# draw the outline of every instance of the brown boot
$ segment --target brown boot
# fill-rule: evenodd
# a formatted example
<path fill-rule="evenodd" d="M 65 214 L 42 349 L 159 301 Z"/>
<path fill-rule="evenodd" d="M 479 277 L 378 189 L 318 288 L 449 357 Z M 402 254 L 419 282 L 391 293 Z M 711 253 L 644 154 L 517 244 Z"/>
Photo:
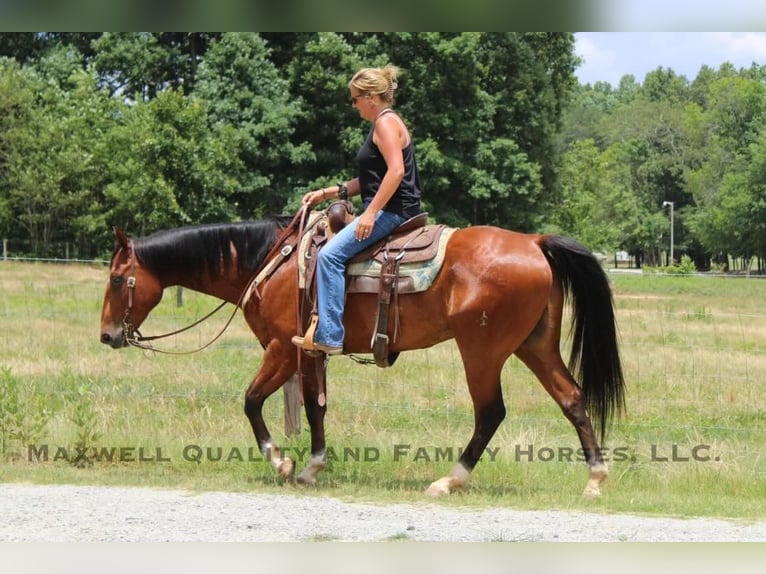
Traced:
<path fill-rule="evenodd" d="M 329 355 L 338 355 L 343 354 L 343 347 L 333 347 L 325 345 L 315 341 L 312 347 L 306 347 L 305 337 L 295 336 L 290 340 L 293 344 L 301 348 L 308 353 L 323 353 Z"/>

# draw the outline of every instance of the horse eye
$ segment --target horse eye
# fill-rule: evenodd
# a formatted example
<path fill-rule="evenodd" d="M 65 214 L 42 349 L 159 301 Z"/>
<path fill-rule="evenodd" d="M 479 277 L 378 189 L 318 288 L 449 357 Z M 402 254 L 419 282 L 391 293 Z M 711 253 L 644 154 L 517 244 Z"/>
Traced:
<path fill-rule="evenodd" d="M 113 276 L 111 279 L 111 285 L 114 287 L 120 287 L 125 279 L 121 276 L 117 275 L 118 276 Z"/>

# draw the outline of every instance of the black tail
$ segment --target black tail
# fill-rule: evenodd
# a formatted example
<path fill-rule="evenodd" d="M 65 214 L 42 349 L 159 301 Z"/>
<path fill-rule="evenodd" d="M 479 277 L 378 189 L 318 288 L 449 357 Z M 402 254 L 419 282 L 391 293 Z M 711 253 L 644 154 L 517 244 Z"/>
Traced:
<path fill-rule="evenodd" d="M 571 297 L 573 310 L 572 317 L 572 347 L 568 367 L 581 385 L 585 399 L 586 407 L 599 428 L 602 441 L 615 412 L 620 413 L 624 408 L 625 383 L 618 348 L 612 294 L 606 274 L 594 255 L 580 243 L 570 238 L 546 235 L 539 242 L 543 252 L 562 287 L 566 298 Z"/>

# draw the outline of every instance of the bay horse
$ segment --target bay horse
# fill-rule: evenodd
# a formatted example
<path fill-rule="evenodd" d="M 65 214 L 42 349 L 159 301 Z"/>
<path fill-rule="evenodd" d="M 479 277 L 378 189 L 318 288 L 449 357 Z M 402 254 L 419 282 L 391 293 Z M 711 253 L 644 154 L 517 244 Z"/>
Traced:
<path fill-rule="evenodd" d="M 589 470 L 584 496 L 597 496 L 608 473 L 599 445 L 614 414 L 619 414 L 624 405 L 625 384 L 618 349 L 613 300 L 607 276 L 593 254 L 574 239 L 552 235 L 524 234 L 486 225 L 456 229 L 447 243 L 443 266 L 427 291 L 399 296 L 400 320 L 398 340 L 391 341 L 390 352 L 424 349 L 453 338 L 461 356 L 474 411 L 474 432 L 453 469 L 428 487 L 426 494 L 437 496 L 463 487 L 506 413 L 500 379 L 504 363 L 513 353 L 533 372 L 576 430 Z M 101 342 L 115 348 L 125 347 L 153 308 L 159 303 L 166 287 L 178 285 L 239 305 L 251 280 L 277 242 L 299 231 L 290 216 L 275 216 L 256 221 L 183 227 L 133 239 L 115 228 L 117 247 L 111 259 L 101 318 Z M 304 405 L 311 436 L 311 458 L 296 480 L 311 484 L 326 464 L 324 418 L 327 409 L 315 362 L 325 359 L 301 355 L 290 339 L 296 334 L 298 310 L 297 255 L 291 254 L 259 287 L 259 294 L 241 305 L 246 321 L 264 349 L 262 363 L 244 396 L 244 408 L 261 452 L 281 478 L 294 479 L 294 463 L 275 446 L 261 412 L 264 401 L 300 369 Z M 371 336 L 375 327 L 376 294 L 348 294 L 345 309 L 345 353 L 370 353 Z M 568 368 L 559 352 L 563 315 L 566 302 L 571 303 L 571 354 Z"/>

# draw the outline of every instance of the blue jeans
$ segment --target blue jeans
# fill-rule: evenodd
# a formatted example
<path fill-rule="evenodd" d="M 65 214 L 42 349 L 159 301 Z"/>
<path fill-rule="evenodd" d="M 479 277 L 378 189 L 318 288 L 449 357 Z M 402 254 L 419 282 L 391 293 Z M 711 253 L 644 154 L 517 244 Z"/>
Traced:
<path fill-rule="evenodd" d="M 380 210 L 376 215 L 374 226 L 369 237 L 362 241 L 356 241 L 355 232 L 358 222 L 358 218 L 354 220 L 333 237 L 319 252 L 316 271 L 318 322 L 313 341 L 332 347 L 343 347 L 345 332 L 343 322 L 343 315 L 345 300 L 345 264 L 355 255 L 374 243 L 387 236 L 406 219 L 397 214 Z"/>

